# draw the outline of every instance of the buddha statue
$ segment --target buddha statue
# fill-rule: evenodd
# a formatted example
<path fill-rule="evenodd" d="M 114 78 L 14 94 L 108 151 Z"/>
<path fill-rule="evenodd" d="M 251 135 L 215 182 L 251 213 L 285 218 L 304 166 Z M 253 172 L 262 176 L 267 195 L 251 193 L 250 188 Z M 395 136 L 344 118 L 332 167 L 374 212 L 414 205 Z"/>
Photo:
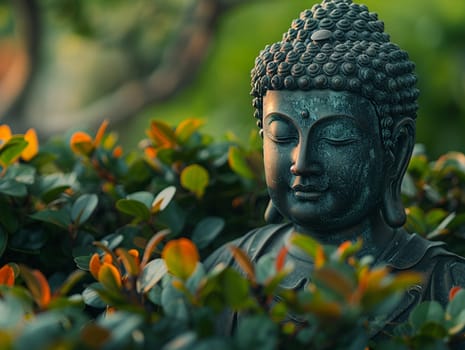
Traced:
<path fill-rule="evenodd" d="M 416 84 L 415 65 L 410 61 L 407 53 L 391 42 L 382 21 L 364 5 L 355 4 L 350 0 L 325 0 L 302 12 L 279 42 L 266 46 L 256 59 L 251 75 L 253 103 L 258 126 L 263 139 L 264 168 L 267 187 L 271 199 L 267 217 L 273 223 L 252 231 L 231 243 L 245 251 L 255 263 L 263 254 L 277 254 L 283 245 L 288 245 L 288 259 L 292 259 L 294 266 L 292 273 L 283 281 L 283 288 L 303 289 L 311 277 L 312 261 L 288 243 L 290 235 L 296 231 L 310 236 L 323 244 L 336 245 L 361 238 L 364 243 L 359 256 L 372 255 L 375 264 L 385 264 L 394 272 L 407 270 L 418 271 L 424 275 L 424 281 L 406 291 L 399 305 L 386 319 L 385 325 L 405 321 L 415 305 L 424 300 L 436 300 L 443 305 L 447 304 L 449 291 L 453 286 L 465 286 L 465 259 L 448 252 L 443 243 L 429 241 L 402 229 L 407 217 L 401 201 L 401 184 L 414 146 L 418 91 Z M 234 265 L 229 249 L 225 245 L 212 254 L 204 263 L 210 268 L 221 262 Z M 222 321 L 228 330 L 233 329 L 238 317 L 233 314 Z M 373 331 L 373 337 L 384 330 L 382 325 Z"/>

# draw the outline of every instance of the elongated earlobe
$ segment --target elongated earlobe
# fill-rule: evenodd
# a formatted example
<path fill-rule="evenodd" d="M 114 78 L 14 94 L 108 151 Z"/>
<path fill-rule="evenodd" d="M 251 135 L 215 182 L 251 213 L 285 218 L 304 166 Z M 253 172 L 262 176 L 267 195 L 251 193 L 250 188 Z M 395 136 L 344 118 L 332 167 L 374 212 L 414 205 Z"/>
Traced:
<path fill-rule="evenodd" d="M 415 125 L 413 119 L 405 119 L 397 124 L 393 131 L 394 141 L 393 153 L 394 158 L 387 167 L 387 171 L 385 183 L 385 191 L 383 195 L 382 212 L 384 219 L 388 225 L 394 228 L 400 227 L 405 224 L 406 218 L 405 210 L 403 206 L 401 195 L 401 184 L 409 162 L 414 146 Z"/>
<path fill-rule="evenodd" d="M 382 212 L 384 219 L 389 226 L 396 228 L 403 226 L 405 224 L 406 218 L 405 210 L 401 200 L 400 189 L 397 189 L 397 184 L 393 182 L 387 186 L 384 194 Z"/>

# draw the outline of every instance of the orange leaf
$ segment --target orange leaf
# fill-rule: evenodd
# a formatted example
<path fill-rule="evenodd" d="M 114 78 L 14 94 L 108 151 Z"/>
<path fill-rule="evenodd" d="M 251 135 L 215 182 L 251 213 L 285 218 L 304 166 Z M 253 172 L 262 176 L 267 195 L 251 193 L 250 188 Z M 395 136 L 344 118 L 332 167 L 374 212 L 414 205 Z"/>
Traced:
<path fill-rule="evenodd" d="M 94 349 L 102 349 L 110 338 L 112 334 L 110 329 L 107 329 L 94 323 L 89 322 L 84 326 L 80 332 L 80 339 L 87 348 Z"/>
<path fill-rule="evenodd" d="M 118 147 L 115 147 L 112 153 L 113 157 L 116 158 L 120 158 L 122 156 L 123 152 L 123 148 L 120 146 L 116 146 Z"/>
<path fill-rule="evenodd" d="M 144 153 L 148 158 L 152 159 L 156 158 L 157 154 L 157 150 L 153 147 L 151 146 L 144 148 Z"/>
<path fill-rule="evenodd" d="M 333 291 L 344 297 L 347 301 L 351 296 L 351 294 L 354 290 L 356 286 L 353 281 L 341 272 L 333 268 L 327 267 L 321 267 L 323 268 L 317 269 L 313 272 L 313 276 L 317 279 L 327 287 L 328 287 Z"/>
<path fill-rule="evenodd" d="M 96 134 L 94 141 L 94 146 L 97 147 L 99 146 L 102 140 L 105 133 L 107 127 L 109 123 L 108 120 L 104 120 L 100 126 Z"/>
<path fill-rule="evenodd" d="M 449 292 L 449 301 L 452 301 L 455 296 L 462 288 L 459 286 L 455 286 L 451 288 Z"/>
<path fill-rule="evenodd" d="M 230 245 L 229 247 L 235 260 L 242 269 L 246 274 L 249 279 L 255 284 L 256 278 L 254 267 L 252 263 L 247 255 L 244 251 L 237 247 L 233 245 Z"/>
<path fill-rule="evenodd" d="M 322 246 L 317 246 L 315 257 L 315 268 L 320 268 L 325 264 L 326 260 L 326 255 L 324 250 Z"/>
<path fill-rule="evenodd" d="M 369 271 L 368 282 L 368 288 L 377 287 L 381 285 L 383 279 L 388 276 L 389 272 L 388 268 L 387 268 L 383 266 L 379 267 L 375 267 Z"/>
<path fill-rule="evenodd" d="M 358 289 L 360 294 L 363 294 L 366 290 L 368 287 L 369 272 L 369 268 L 368 266 L 364 266 L 359 273 L 358 280 Z"/>
<path fill-rule="evenodd" d="M 0 285 L 2 285 L 13 286 L 15 281 L 14 269 L 10 266 L 8 265 L 4 265 L 0 270 Z"/>
<path fill-rule="evenodd" d="M 105 253 L 103 257 L 103 262 L 106 263 L 113 264 L 113 258 L 112 254 L 108 253 Z"/>
<path fill-rule="evenodd" d="M 0 146 L 4 145 L 12 137 L 12 133 L 10 128 L 8 125 L 4 124 L 2 125 L 0 125 Z"/>
<path fill-rule="evenodd" d="M 98 274 L 101 267 L 102 266 L 99 255 L 98 253 L 94 253 L 91 258 L 89 262 L 89 269 L 92 275 L 95 279 L 98 279 Z"/>
<path fill-rule="evenodd" d="M 27 130 L 24 136 L 24 138 L 28 143 L 27 147 L 23 150 L 21 154 L 21 158 L 25 161 L 29 161 L 34 157 L 36 156 L 39 150 L 39 144 L 37 134 L 35 130 L 31 128 Z"/>
<path fill-rule="evenodd" d="M 91 136 L 84 132 L 79 131 L 73 134 L 70 141 L 70 146 L 73 151 L 75 154 L 88 156 L 93 152 L 94 148 L 93 140 Z"/>
<path fill-rule="evenodd" d="M 322 320 L 330 321 L 339 319 L 341 316 L 343 311 L 341 305 L 336 302 L 328 302 L 320 301 L 318 302 L 313 302 L 307 307 L 308 311 L 315 314 Z"/>
<path fill-rule="evenodd" d="M 338 246 L 337 250 L 337 254 L 340 256 L 341 256 L 351 247 L 352 243 L 351 241 L 346 241 L 344 242 Z"/>
<path fill-rule="evenodd" d="M 176 145 L 176 137 L 174 132 L 170 126 L 166 123 L 159 121 L 155 120 L 151 122 L 150 128 L 147 132 L 148 136 L 154 141 L 156 147 L 163 148 L 174 148 Z"/>
<path fill-rule="evenodd" d="M 33 298 L 37 304 L 41 309 L 46 307 L 49 303 L 51 299 L 51 294 L 50 287 L 44 275 L 38 270 L 32 270 L 24 266 L 20 266 L 21 275 L 23 278 Z"/>
<path fill-rule="evenodd" d="M 135 260 L 138 265 L 140 265 L 140 261 L 139 257 L 140 255 L 138 250 L 136 249 L 130 249 L 128 252 Z"/>
<path fill-rule="evenodd" d="M 287 256 L 288 250 L 286 246 L 283 246 L 280 250 L 277 256 L 276 261 L 275 268 L 276 266 L 276 271 L 279 272 L 282 270 L 285 264 L 285 261 Z"/>
<path fill-rule="evenodd" d="M 101 267 L 98 274 L 98 279 L 101 284 L 107 289 L 111 291 L 116 291 L 120 289 L 122 285 L 122 278 L 119 270 L 113 265 L 108 263 L 104 263 Z"/>
<path fill-rule="evenodd" d="M 139 256 L 135 257 L 126 250 L 122 248 L 118 248 L 117 250 L 116 248 L 116 254 L 118 255 L 122 262 L 127 273 L 132 276 L 136 276 L 138 275 L 140 270 L 139 267 L 138 261 L 138 257 Z"/>
<path fill-rule="evenodd" d="M 169 241 L 164 248 L 162 252 L 162 257 L 165 261 L 169 272 L 175 276 L 185 280 L 191 276 L 195 269 L 199 260 L 199 255 L 196 247 L 191 240 L 184 238 L 180 238 L 180 239 Z"/>

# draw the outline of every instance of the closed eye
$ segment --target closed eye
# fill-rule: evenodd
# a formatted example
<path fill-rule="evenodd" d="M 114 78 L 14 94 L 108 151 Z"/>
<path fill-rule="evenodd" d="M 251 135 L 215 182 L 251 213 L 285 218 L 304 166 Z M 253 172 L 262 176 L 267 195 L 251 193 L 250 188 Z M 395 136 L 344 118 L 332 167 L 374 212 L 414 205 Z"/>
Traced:
<path fill-rule="evenodd" d="M 322 140 L 332 145 L 337 146 L 342 146 L 351 144 L 356 142 L 359 140 L 356 138 L 331 138 L 323 137 Z"/>
<path fill-rule="evenodd" d="M 277 143 L 290 143 L 294 142 L 298 140 L 298 133 L 294 126 L 290 123 L 292 122 L 286 120 L 282 117 L 278 115 L 271 115 L 267 120 L 264 126 L 264 131 L 268 138 Z"/>
<path fill-rule="evenodd" d="M 272 135 L 268 134 L 268 137 L 273 141 L 279 143 L 287 143 L 294 142 L 298 140 L 298 137 L 294 136 L 289 136 L 291 135 L 284 136 Z"/>

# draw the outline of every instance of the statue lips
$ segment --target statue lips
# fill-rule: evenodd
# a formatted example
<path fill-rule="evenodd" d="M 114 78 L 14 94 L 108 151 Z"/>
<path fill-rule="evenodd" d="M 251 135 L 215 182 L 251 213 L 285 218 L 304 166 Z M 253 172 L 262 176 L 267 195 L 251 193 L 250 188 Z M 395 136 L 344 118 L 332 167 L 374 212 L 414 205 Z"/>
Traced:
<path fill-rule="evenodd" d="M 315 201 L 319 199 L 327 189 L 327 185 L 322 187 L 317 185 L 311 184 L 307 185 L 299 184 L 295 184 L 292 188 L 294 195 L 298 200 L 307 201 Z"/>

